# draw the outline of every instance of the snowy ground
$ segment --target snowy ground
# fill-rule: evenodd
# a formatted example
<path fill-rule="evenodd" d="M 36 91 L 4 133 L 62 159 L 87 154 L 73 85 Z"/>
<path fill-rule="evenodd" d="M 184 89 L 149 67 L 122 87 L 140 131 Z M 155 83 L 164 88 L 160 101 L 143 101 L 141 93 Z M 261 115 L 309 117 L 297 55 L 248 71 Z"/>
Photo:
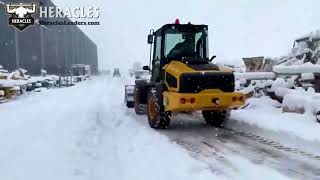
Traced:
<path fill-rule="evenodd" d="M 133 111 L 127 109 L 123 104 L 124 85 L 127 81 L 123 79 L 113 79 L 109 77 L 100 77 L 93 80 L 79 84 L 75 87 L 49 90 L 30 96 L 21 97 L 14 101 L 0 105 L 0 142 L 1 146 L 0 157 L 0 179 L 12 180 L 39 179 L 58 180 L 87 179 L 93 180 L 104 179 L 120 180 L 127 179 L 254 179 L 291 179 L 297 173 L 287 173 L 284 164 L 298 171 L 301 166 L 289 165 L 293 162 L 300 163 L 294 158 L 284 158 L 283 152 L 279 153 L 269 147 L 263 147 L 257 144 L 248 147 L 252 142 L 222 130 L 218 130 L 205 126 L 197 121 L 183 124 L 184 116 L 179 117 L 170 130 L 162 131 L 154 131 L 147 126 L 146 117 L 134 115 Z M 267 152 L 259 154 L 258 148 L 267 148 L 271 154 L 276 153 L 277 158 L 271 158 Z M 267 161 L 256 162 L 257 159 L 268 155 Z M 241 118 L 242 113 L 238 112 L 232 116 Z M 314 175 L 306 170 L 305 178 Z M 257 157 L 247 155 L 254 153 Z M 304 177 L 304 173 L 298 177 Z"/>
<path fill-rule="evenodd" d="M 264 97 L 259 99 L 255 98 L 249 100 L 250 104 L 246 109 L 232 112 L 230 125 L 233 129 L 235 128 L 243 130 L 250 130 L 253 132 L 259 132 L 259 134 L 264 136 L 269 137 L 289 146 L 297 148 L 302 147 L 307 150 L 320 156 L 320 130 L 319 132 L 320 124 L 316 120 L 315 116 L 308 114 L 286 113 L 282 113 L 281 104 L 276 101 L 271 99 L 267 97 Z"/>

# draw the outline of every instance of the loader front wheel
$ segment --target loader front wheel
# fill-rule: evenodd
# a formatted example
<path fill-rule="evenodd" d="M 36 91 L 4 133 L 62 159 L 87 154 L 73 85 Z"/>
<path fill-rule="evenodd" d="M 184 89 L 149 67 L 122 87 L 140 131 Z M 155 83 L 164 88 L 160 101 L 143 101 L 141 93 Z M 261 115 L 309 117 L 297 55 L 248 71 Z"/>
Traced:
<path fill-rule="evenodd" d="M 221 127 L 223 127 L 226 120 L 229 118 L 230 114 L 230 110 L 214 110 L 210 111 L 202 111 L 202 114 L 204 119 L 208 125 L 220 128 Z"/>
<path fill-rule="evenodd" d="M 156 129 L 167 129 L 170 123 L 171 112 L 166 112 L 165 113 L 162 101 L 163 103 L 163 98 L 162 91 L 158 88 L 150 88 L 148 95 L 148 106 L 147 110 L 148 120 L 150 127 Z"/>

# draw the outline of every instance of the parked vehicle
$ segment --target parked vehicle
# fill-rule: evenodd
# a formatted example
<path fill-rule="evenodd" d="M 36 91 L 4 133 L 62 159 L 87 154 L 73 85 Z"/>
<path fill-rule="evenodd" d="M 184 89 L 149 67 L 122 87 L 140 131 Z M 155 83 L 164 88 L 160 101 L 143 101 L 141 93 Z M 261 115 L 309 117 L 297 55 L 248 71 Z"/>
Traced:
<path fill-rule="evenodd" d="M 120 69 L 119 68 L 115 68 L 113 72 L 113 77 L 121 77 Z"/>
<path fill-rule="evenodd" d="M 91 70 L 90 65 L 80 64 L 74 64 L 73 66 L 72 64 L 71 70 L 71 74 L 75 81 L 75 82 L 79 82 L 89 79 L 91 75 Z"/>

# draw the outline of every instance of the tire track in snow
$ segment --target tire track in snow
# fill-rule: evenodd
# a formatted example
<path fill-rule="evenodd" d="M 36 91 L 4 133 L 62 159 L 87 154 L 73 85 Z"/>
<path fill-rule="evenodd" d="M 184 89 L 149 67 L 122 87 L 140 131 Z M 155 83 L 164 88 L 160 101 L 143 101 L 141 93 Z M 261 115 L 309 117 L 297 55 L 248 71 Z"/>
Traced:
<path fill-rule="evenodd" d="M 319 169 L 317 169 L 319 162 L 311 161 L 306 160 L 307 156 L 296 154 L 285 147 L 282 150 L 267 144 L 274 142 L 265 138 L 259 138 L 253 135 L 251 139 L 229 130 L 223 129 L 218 129 L 211 127 L 209 127 L 204 123 L 200 121 L 204 121 L 196 115 L 191 116 L 187 115 L 180 115 L 173 118 L 171 125 L 167 130 L 158 131 L 159 133 L 164 134 L 172 141 L 189 151 L 191 156 L 207 164 L 212 171 L 224 174 L 231 174 L 231 176 L 238 176 L 230 171 L 237 172 L 239 167 L 235 166 L 229 156 L 233 154 L 237 154 L 245 158 L 258 165 L 263 165 L 275 170 L 290 177 L 298 178 L 312 178 L 319 177 Z M 133 111 L 129 110 L 132 115 L 136 117 L 136 120 L 148 127 L 146 116 L 136 116 Z M 260 141 L 253 140 L 255 139 L 260 140 Z"/>
<path fill-rule="evenodd" d="M 251 140 L 256 141 L 265 145 L 271 146 L 277 149 L 291 153 L 293 153 L 315 160 L 320 161 L 320 155 L 313 154 L 300 149 L 294 148 L 289 147 L 282 144 L 278 142 L 272 140 L 268 138 L 265 138 L 259 135 L 253 134 L 255 133 L 247 132 L 237 131 L 233 129 L 227 129 L 225 130 L 232 132 L 230 133 L 235 133 L 241 136 Z"/>

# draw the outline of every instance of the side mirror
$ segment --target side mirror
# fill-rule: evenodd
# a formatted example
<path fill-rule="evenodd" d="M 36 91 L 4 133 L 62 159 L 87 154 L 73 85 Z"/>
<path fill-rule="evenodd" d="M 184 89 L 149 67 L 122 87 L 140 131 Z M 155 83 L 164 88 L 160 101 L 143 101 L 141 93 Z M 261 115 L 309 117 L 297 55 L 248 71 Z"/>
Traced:
<path fill-rule="evenodd" d="M 148 44 L 152 44 L 153 42 L 153 36 L 154 35 L 150 34 L 148 36 Z"/>
<path fill-rule="evenodd" d="M 143 66 L 143 70 L 150 71 L 150 67 L 148 66 Z"/>
<path fill-rule="evenodd" d="M 211 57 L 209 61 L 212 62 L 214 58 L 215 60 L 216 56 L 217 55 L 215 55 Z"/>

